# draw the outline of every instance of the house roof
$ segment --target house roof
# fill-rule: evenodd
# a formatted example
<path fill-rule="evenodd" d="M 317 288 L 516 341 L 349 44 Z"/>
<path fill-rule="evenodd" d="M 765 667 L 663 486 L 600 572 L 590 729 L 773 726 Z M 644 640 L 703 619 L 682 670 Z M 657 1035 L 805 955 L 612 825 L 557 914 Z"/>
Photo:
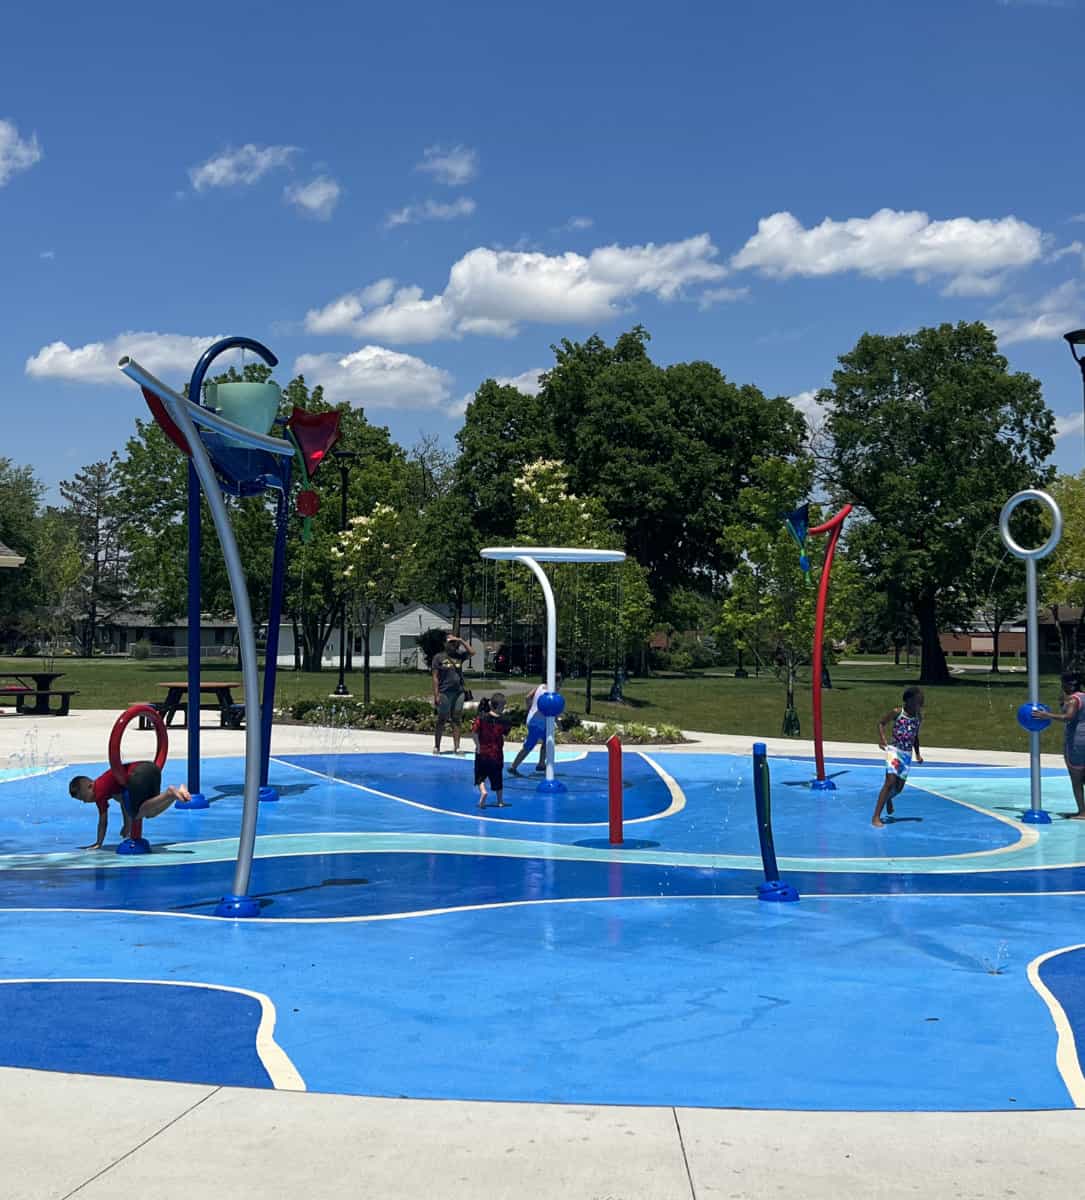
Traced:
<path fill-rule="evenodd" d="M 16 568 L 22 566 L 25 561 L 25 557 L 17 554 L 2 542 L 0 542 L 0 568 Z"/>

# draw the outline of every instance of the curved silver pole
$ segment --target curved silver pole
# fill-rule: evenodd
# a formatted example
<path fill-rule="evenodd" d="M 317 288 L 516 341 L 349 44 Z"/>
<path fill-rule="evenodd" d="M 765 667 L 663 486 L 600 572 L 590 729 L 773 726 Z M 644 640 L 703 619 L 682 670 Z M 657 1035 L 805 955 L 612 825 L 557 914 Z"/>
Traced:
<path fill-rule="evenodd" d="M 552 692 L 556 690 L 556 604 L 551 584 L 545 571 L 537 560 L 527 555 L 522 555 L 516 560 L 527 566 L 535 575 L 542 589 L 546 608 L 547 622 L 547 689 Z M 556 721 L 554 717 L 546 716 L 545 779 L 551 783 L 554 778 L 555 744 L 555 731 Z"/>
<path fill-rule="evenodd" d="M 239 898 L 247 895 L 250 880 L 259 806 L 262 730 L 255 633 L 246 582 L 236 540 L 212 464 L 196 429 L 190 410 L 196 407 L 157 380 L 131 359 L 123 358 L 119 365 L 126 375 L 158 394 L 189 446 L 193 463 L 209 506 L 223 553 L 237 619 L 246 709 L 246 752 L 243 813 L 232 894 Z M 258 439 L 276 443 L 275 453 L 281 453 L 279 446 L 289 446 L 278 439 L 266 438 L 236 426 L 246 441 Z"/>

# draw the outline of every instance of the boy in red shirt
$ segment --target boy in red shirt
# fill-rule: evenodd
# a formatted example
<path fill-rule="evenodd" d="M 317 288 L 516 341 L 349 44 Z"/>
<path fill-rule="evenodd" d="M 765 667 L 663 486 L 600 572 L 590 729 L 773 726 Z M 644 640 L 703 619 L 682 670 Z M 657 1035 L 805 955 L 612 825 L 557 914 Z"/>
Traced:
<path fill-rule="evenodd" d="M 474 780 L 480 791 L 479 808 L 486 808 L 487 782 L 496 797 L 496 806 L 504 808 L 503 791 L 504 739 L 510 728 L 510 724 L 502 715 L 506 703 L 504 694 L 494 693 L 489 699 L 484 698 L 479 701 L 478 715 L 472 725 L 472 735 L 475 745 Z"/>
<path fill-rule="evenodd" d="M 168 808 L 178 799 L 191 799 L 187 788 L 182 785 L 161 790 L 161 771 L 153 762 L 122 764 L 127 780 L 124 786 L 120 785 L 110 769 L 93 780 L 87 776 L 75 776 L 70 781 L 68 794 L 84 803 L 96 803 L 98 810 L 98 821 L 96 842 L 81 849 L 94 850 L 101 848 L 107 833 L 109 800 L 115 798 L 121 801 L 123 822 L 122 827 L 122 838 L 130 837 L 132 821 L 153 818 Z"/>

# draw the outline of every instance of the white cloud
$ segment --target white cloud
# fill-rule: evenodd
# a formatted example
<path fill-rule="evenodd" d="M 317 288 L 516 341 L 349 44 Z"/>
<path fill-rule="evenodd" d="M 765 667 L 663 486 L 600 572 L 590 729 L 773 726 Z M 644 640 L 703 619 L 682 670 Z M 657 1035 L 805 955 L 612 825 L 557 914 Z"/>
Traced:
<path fill-rule="evenodd" d="M 1036 7 L 1065 9 L 1074 7 L 1073 0 L 997 0 L 998 5 L 1002 7 Z"/>
<path fill-rule="evenodd" d="M 0 119 L 0 187 L 4 186 L 14 175 L 33 166 L 43 158 L 43 152 L 35 134 L 31 134 L 30 139 L 22 139 L 14 122 L 6 119 Z"/>
<path fill-rule="evenodd" d="M 942 296 L 981 297 L 997 295 L 1004 285 L 1005 279 L 1004 275 L 998 274 L 986 276 L 967 273 L 954 277 L 941 291 Z"/>
<path fill-rule="evenodd" d="M 1068 256 L 1077 256 L 1085 265 L 1085 243 L 1076 240 L 1063 247 L 1057 249 L 1047 256 L 1044 261 L 1050 264 L 1055 263 Z"/>
<path fill-rule="evenodd" d="M 416 164 L 415 170 L 431 174 L 438 182 L 451 186 L 461 186 L 471 181 L 478 173 L 478 155 L 476 150 L 460 145 L 449 147 L 434 145 L 424 149 L 422 161 Z"/>
<path fill-rule="evenodd" d="M 416 409 L 434 409 L 446 404 L 451 392 L 452 377 L 448 372 L 415 357 L 372 344 L 344 356 L 333 354 L 309 354 L 299 356 L 295 362 L 295 373 L 303 374 L 310 385 L 321 385 L 329 403 L 348 402 L 354 407 Z"/>
<path fill-rule="evenodd" d="M 251 185 L 273 170 L 287 165 L 292 155 L 297 152 L 297 147 L 285 145 L 260 146 L 249 143 L 235 149 L 228 149 L 197 166 L 189 168 L 189 176 L 194 190 L 201 191 L 209 188 Z"/>
<path fill-rule="evenodd" d="M 496 377 L 494 381 L 500 386 L 510 386 L 527 395 L 533 396 L 539 394 L 542 388 L 542 376 L 547 368 L 533 368 L 511 377 L 502 376 Z M 464 395 L 461 400 L 453 403 L 448 409 L 450 415 L 461 416 L 465 413 L 468 405 L 474 400 L 476 393 L 472 391 Z"/>
<path fill-rule="evenodd" d="M 1085 417 L 1082 412 L 1071 415 L 1056 415 L 1055 428 L 1055 439 L 1058 440 L 1073 434 L 1079 434 L 1085 426 Z"/>
<path fill-rule="evenodd" d="M 585 216 L 572 216 L 561 228 L 566 231 L 570 231 L 574 232 L 587 230 L 593 227 L 594 223 L 593 217 Z"/>
<path fill-rule="evenodd" d="M 988 322 L 1002 344 L 1031 340 L 1054 339 L 1081 325 L 1082 302 L 1080 285 L 1071 279 L 1031 303 L 1019 299 L 1004 303 Z"/>
<path fill-rule="evenodd" d="M 401 343 L 429 341 L 472 333 L 512 336 L 521 322 L 584 323 L 602 321 L 619 314 L 636 294 L 653 294 L 664 300 L 674 299 L 689 285 L 719 281 L 728 270 L 714 261 L 718 252 L 706 233 L 679 242 L 625 247 L 614 245 L 598 248 L 587 257 L 570 251 L 559 255 L 474 248 L 452 265 L 445 291 L 427 298 L 419 287 L 401 287 L 382 303 L 365 300 L 365 292 L 349 293 L 306 315 L 306 329 L 313 333 L 345 333 Z"/>
<path fill-rule="evenodd" d="M 996 219 L 956 218 L 933 222 L 926 213 L 883 209 L 868 217 L 837 221 L 828 218 L 808 230 L 789 212 L 779 212 L 759 220 L 758 230 L 731 260 L 736 269 L 758 269 L 764 274 L 777 277 L 831 275 L 852 270 L 876 279 L 911 271 L 919 283 L 934 275 L 953 275 L 950 286 L 959 289 L 956 294 L 974 294 L 999 272 L 1037 262 L 1043 251 L 1043 235 L 1038 229 L 1012 216 Z"/>
<path fill-rule="evenodd" d="M 107 342 L 92 342 L 75 348 L 62 341 L 56 341 L 45 346 L 25 362 L 25 374 L 38 378 L 53 378 L 92 384 L 117 384 L 121 378 L 117 365 L 121 357 L 127 354 L 156 375 L 182 375 L 187 378 L 199 357 L 209 346 L 223 335 L 200 337 L 152 332 L 126 332 Z"/>
<path fill-rule="evenodd" d="M 329 220 L 342 194 L 342 189 L 339 183 L 329 176 L 319 176 L 304 184 L 289 184 L 284 190 L 284 200 L 298 207 L 302 212 L 319 220 Z"/>
<path fill-rule="evenodd" d="M 789 401 L 804 417 L 810 423 L 821 415 L 822 410 L 816 401 L 817 390 L 807 390 L 790 397 Z"/>
<path fill-rule="evenodd" d="M 748 296 L 750 289 L 746 287 L 731 288 L 727 286 L 704 291 L 699 298 L 698 307 L 703 310 L 710 308 L 717 303 L 738 301 Z"/>
<path fill-rule="evenodd" d="M 385 221 L 385 228 L 392 228 L 406 224 L 430 220 L 450 220 L 471 215 L 476 209 L 476 202 L 468 197 L 460 197 L 448 204 L 427 199 L 423 204 L 411 205 L 389 213 Z"/>

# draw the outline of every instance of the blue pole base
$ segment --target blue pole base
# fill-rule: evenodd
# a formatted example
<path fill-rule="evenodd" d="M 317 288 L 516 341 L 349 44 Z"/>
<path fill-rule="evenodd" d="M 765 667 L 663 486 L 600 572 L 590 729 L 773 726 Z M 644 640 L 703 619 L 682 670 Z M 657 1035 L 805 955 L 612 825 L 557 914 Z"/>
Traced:
<path fill-rule="evenodd" d="M 229 894 L 223 897 L 215 909 L 215 916 L 238 918 L 245 918 L 257 916 L 260 910 L 259 901 L 252 897 Z"/>
<path fill-rule="evenodd" d="M 820 791 L 828 791 L 837 790 L 834 781 L 826 777 L 826 779 L 815 779 L 811 784 L 811 790 Z"/>
<path fill-rule="evenodd" d="M 259 788 L 258 798 L 260 802 L 279 802 L 280 796 L 278 789 L 272 786 L 264 785 Z"/>
<path fill-rule="evenodd" d="M 151 846 L 147 839 L 141 837 L 139 838 L 126 838 L 117 846 L 116 853 L 122 855 L 143 855 L 151 853 Z"/>
<path fill-rule="evenodd" d="M 794 902 L 800 899 L 799 894 L 794 886 L 781 880 L 775 881 L 765 881 L 758 886 L 758 899 L 762 901 L 777 902 Z"/>
<path fill-rule="evenodd" d="M 209 801 L 206 795 L 201 792 L 192 793 L 190 801 L 181 800 L 175 801 L 174 808 L 184 810 L 192 810 L 205 809 L 209 808 Z"/>
<path fill-rule="evenodd" d="M 1032 824 L 1052 824 L 1052 819 L 1050 814 L 1041 809 L 1035 810 L 1031 809 L 1024 812 L 1021 818 L 1023 823 Z"/>
<path fill-rule="evenodd" d="M 543 779 L 538 785 L 536 789 L 538 793 L 551 794 L 555 794 L 566 793 L 568 789 L 564 783 L 559 779 L 547 780 Z"/>

